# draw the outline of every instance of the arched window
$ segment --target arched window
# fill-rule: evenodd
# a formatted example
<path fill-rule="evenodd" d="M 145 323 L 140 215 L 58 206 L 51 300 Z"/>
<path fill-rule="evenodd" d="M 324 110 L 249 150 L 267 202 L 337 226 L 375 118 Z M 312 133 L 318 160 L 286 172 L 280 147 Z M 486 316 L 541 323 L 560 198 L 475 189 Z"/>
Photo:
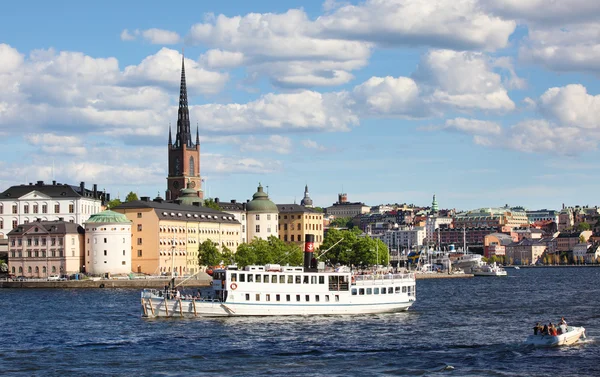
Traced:
<path fill-rule="evenodd" d="M 23 271 L 22 267 L 19 267 L 19 273 L 22 274 L 23 272 Z"/>
<path fill-rule="evenodd" d="M 189 175 L 191 176 L 195 176 L 195 169 L 194 160 L 193 156 L 190 156 L 189 161 Z"/>
<path fill-rule="evenodd" d="M 32 267 L 30 266 L 29 265 L 27 269 L 28 273 L 32 273 Z"/>
<path fill-rule="evenodd" d="M 52 266 L 52 273 L 56 273 L 56 266 Z"/>
<path fill-rule="evenodd" d="M 45 266 L 43 266 L 42 270 L 44 275 L 45 274 L 47 273 L 47 270 Z"/>
<path fill-rule="evenodd" d="M 38 274 L 39 274 L 39 268 L 37 265 L 35 268 L 35 273 Z"/>

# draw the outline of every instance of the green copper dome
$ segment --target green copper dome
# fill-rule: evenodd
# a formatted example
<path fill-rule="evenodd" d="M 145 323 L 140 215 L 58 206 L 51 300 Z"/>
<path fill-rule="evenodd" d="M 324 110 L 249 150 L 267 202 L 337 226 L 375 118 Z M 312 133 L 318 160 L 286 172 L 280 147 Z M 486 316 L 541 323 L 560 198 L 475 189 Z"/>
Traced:
<path fill-rule="evenodd" d="M 89 219 L 85 223 L 131 223 L 124 214 L 119 213 L 109 210 L 107 210 L 102 212 L 91 215 Z"/>
<path fill-rule="evenodd" d="M 181 204 L 186 205 L 193 205 L 193 203 L 198 202 L 202 205 L 202 201 L 198 195 L 198 190 L 193 189 L 191 186 L 191 182 L 187 182 L 187 188 L 181 190 L 178 198 L 177 199 L 181 201 Z"/>
<path fill-rule="evenodd" d="M 270 213 L 277 213 L 279 212 L 276 205 L 269 199 L 268 195 L 264 192 L 261 184 L 259 182 L 258 191 L 253 195 L 253 199 L 247 204 L 246 208 L 247 212 Z"/>

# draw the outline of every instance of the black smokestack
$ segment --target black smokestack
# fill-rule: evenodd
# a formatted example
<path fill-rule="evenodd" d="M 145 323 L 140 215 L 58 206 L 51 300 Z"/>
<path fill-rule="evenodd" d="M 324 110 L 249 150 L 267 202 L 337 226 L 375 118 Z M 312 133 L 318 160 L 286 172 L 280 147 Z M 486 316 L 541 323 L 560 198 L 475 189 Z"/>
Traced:
<path fill-rule="evenodd" d="M 315 236 L 312 234 L 306 234 L 305 237 L 304 260 L 304 268 L 306 272 L 312 269 L 316 268 L 316 260 L 314 260 L 314 242 Z"/>

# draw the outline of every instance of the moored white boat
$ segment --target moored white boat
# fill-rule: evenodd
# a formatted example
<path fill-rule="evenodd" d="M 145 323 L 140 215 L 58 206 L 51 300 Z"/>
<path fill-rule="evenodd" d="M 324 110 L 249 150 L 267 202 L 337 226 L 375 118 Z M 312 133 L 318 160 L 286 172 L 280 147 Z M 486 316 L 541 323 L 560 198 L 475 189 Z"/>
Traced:
<path fill-rule="evenodd" d="M 141 294 L 142 315 L 146 317 L 185 317 L 317 315 L 363 314 L 406 311 L 416 300 L 416 282 L 414 273 L 357 275 L 350 271 L 341 269 L 329 271 L 318 269 L 313 264 L 312 245 L 307 241 L 305 249 L 304 267 L 292 267 L 275 265 L 257 266 L 247 266 L 244 270 L 230 269 L 218 269 L 214 271 L 212 284 L 208 292 L 204 292 L 204 298 L 180 297 L 176 291 L 166 290 L 144 289 Z"/>
<path fill-rule="evenodd" d="M 556 346 L 571 345 L 578 342 L 581 337 L 585 338 L 585 327 L 580 327 L 568 326 L 566 332 L 555 336 L 551 335 L 531 335 L 525 340 L 525 344 L 537 346 L 552 347 Z"/>
<path fill-rule="evenodd" d="M 507 276 L 507 271 L 495 263 L 489 264 L 484 264 L 473 268 L 471 272 L 475 276 Z"/>

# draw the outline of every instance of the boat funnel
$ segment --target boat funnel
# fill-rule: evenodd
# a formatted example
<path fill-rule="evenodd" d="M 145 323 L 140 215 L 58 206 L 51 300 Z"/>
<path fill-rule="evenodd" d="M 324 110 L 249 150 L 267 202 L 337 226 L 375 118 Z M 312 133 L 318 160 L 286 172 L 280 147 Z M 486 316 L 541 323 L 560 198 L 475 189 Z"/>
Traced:
<path fill-rule="evenodd" d="M 312 234 L 305 234 L 304 261 L 304 266 L 305 272 L 312 269 L 316 269 L 316 260 L 314 257 L 314 242 L 315 236 Z"/>

